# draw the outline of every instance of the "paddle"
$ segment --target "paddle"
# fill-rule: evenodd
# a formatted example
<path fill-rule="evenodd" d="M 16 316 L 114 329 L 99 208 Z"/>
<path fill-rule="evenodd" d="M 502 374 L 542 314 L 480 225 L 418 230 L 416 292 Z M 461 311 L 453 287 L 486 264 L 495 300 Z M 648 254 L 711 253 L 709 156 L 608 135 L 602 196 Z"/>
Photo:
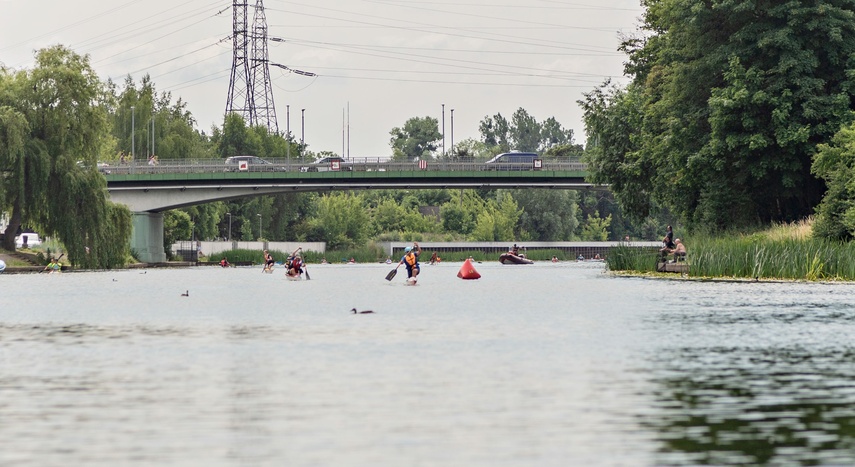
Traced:
<path fill-rule="evenodd" d="M 311 280 L 307 269 L 304 262 L 303 266 L 303 271 L 306 275 L 306 278 L 307 280 Z"/>
<path fill-rule="evenodd" d="M 396 268 L 392 270 L 387 274 L 385 278 L 387 281 L 391 281 L 396 275 L 398 270 L 397 267 Z"/>

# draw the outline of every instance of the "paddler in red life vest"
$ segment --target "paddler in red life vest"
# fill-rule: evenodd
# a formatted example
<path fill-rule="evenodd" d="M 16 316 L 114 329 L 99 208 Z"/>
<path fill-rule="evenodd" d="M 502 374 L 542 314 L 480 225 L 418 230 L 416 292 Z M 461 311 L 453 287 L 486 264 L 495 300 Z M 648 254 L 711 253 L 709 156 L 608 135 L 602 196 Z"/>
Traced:
<path fill-rule="evenodd" d="M 302 251 L 301 246 L 291 254 L 288 259 L 288 268 L 286 272 L 289 276 L 294 277 L 298 276 L 303 273 L 302 266 L 302 259 L 298 252 Z"/>
<path fill-rule="evenodd" d="M 407 270 L 408 278 L 417 278 L 420 271 L 420 267 L 418 262 L 418 258 L 421 253 L 421 249 L 416 241 L 414 242 L 413 247 L 405 247 L 405 254 L 400 261 L 398 266 L 405 265 Z"/>

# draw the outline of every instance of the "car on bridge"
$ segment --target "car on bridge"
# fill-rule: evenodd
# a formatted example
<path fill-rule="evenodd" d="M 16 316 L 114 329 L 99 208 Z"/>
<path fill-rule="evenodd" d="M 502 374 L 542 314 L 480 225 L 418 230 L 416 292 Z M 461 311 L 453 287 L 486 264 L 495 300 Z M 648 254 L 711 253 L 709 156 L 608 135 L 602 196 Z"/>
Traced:
<path fill-rule="evenodd" d="M 540 161 L 539 154 L 527 152 L 512 152 L 499 154 L 485 163 L 485 170 L 508 171 L 516 171 L 533 170 L 537 167 L 536 162 Z"/>
<path fill-rule="evenodd" d="M 234 172 L 239 171 L 287 171 L 286 167 L 277 165 L 256 156 L 244 155 L 239 156 L 233 156 L 225 159 L 226 171 Z"/>
<path fill-rule="evenodd" d="M 300 172 L 315 172 L 338 171 L 353 171 L 353 164 L 343 158 L 335 156 L 337 157 L 326 157 L 318 160 L 306 166 L 300 168 Z"/>

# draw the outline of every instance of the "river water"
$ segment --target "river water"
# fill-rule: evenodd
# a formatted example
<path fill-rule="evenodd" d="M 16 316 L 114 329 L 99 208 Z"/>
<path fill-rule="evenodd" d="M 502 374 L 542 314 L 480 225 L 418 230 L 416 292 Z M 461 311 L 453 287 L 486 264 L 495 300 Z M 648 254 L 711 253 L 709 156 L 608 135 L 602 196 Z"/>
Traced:
<path fill-rule="evenodd" d="M 255 268 L 150 269 L 44 275 L 0 275 L 0 466 L 200 466 L 489 466 L 805 464 L 852 465 L 855 458 L 855 284 L 722 283 L 618 277 L 605 273 L 602 263 L 510 265 L 475 263 L 482 279 L 466 281 L 455 277 L 461 263 L 424 265 L 418 286 L 404 286 L 404 270 L 391 282 L 384 281 L 389 265 L 309 265 L 311 280 L 287 281 L 280 269 L 270 276 Z M 352 307 L 375 314 L 350 314 Z"/>

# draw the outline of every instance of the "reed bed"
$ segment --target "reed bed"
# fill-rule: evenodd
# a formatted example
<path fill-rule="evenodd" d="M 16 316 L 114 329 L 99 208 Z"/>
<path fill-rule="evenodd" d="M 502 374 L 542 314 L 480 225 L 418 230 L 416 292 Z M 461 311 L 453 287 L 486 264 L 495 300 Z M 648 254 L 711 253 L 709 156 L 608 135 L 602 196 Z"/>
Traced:
<path fill-rule="evenodd" d="M 804 225 L 794 227 L 778 226 L 767 231 L 750 235 L 733 235 L 722 237 L 715 237 L 703 235 L 684 239 L 688 252 L 687 258 L 690 275 L 698 277 L 760 279 L 817 280 L 836 280 L 855 281 L 855 244 L 814 238 L 804 232 Z M 654 250 L 644 250 L 627 247 L 618 247 L 611 250 L 607 263 L 610 270 L 619 271 L 655 272 L 658 252 Z"/>
<path fill-rule="evenodd" d="M 814 238 L 773 240 L 766 238 L 744 237 L 746 238 L 707 240 L 696 245 L 690 253 L 691 275 L 711 277 L 766 278 L 807 280 L 855 280 L 855 245 Z"/>

